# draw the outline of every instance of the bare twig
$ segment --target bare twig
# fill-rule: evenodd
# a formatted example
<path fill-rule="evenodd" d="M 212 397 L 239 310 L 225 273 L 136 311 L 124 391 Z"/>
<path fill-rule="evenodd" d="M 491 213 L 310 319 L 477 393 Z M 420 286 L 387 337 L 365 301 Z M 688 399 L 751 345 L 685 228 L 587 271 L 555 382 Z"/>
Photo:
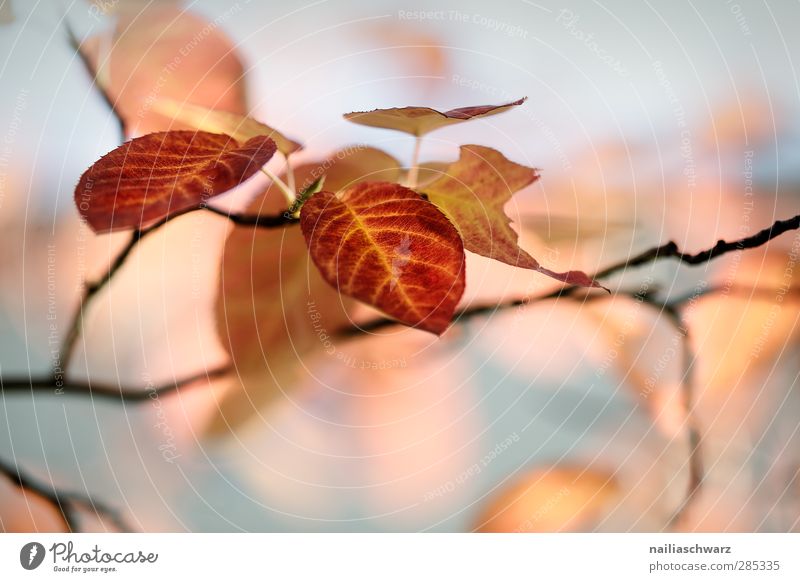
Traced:
<path fill-rule="evenodd" d="M 672 515 L 669 524 L 673 529 L 679 527 L 685 519 L 691 506 L 700 494 L 704 478 L 704 467 L 702 447 L 702 433 L 699 426 L 695 410 L 696 400 L 694 381 L 693 367 L 695 356 L 691 348 L 688 331 L 681 322 L 681 318 L 678 314 L 677 322 L 683 332 L 683 358 L 684 372 L 681 384 L 686 428 L 688 439 L 688 479 L 686 493 L 681 503 Z"/>
<path fill-rule="evenodd" d="M 75 51 L 88 75 L 90 76 L 92 83 L 116 120 L 119 127 L 120 133 L 123 141 L 128 137 L 126 120 L 118 109 L 115 101 L 108 92 L 106 88 L 98 80 L 98 73 L 87 54 L 84 51 L 80 42 L 69 25 L 65 25 L 69 44 L 71 48 Z M 67 19 L 64 19 L 65 24 Z"/>
<path fill-rule="evenodd" d="M 628 269 L 670 258 L 677 259 L 686 264 L 694 266 L 708 262 L 720 256 L 733 251 L 755 248 L 786 232 L 800 228 L 800 214 L 788 220 L 778 220 L 770 227 L 763 230 L 752 236 L 730 242 L 720 240 L 711 248 L 694 254 L 681 252 L 676 243 L 672 241 L 645 251 L 633 257 L 611 265 L 591 275 L 592 279 L 603 279 Z M 548 293 L 536 296 L 526 296 L 493 303 L 474 305 L 456 312 L 453 322 L 460 322 L 477 316 L 488 315 L 501 310 L 523 306 L 536 302 L 567 297 L 586 288 L 574 286 L 566 286 Z M 351 337 L 375 331 L 398 324 L 394 319 L 379 318 L 358 326 L 353 326 L 336 331 L 338 337 Z M 594 295 L 581 295 L 582 301 Z"/>
<path fill-rule="evenodd" d="M 10 464 L 0 459 L 0 473 L 4 475 L 16 486 L 24 491 L 28 491 L 45 500 L 58 510 L 60 516 L 68 532 L 80 532 L 80 520 L 78 514 L 80 508 L 88 509 L 94 513 L 102 520 L 107 520 L 118 530 L 122 532 L 129 532 L 133 530 L 116 510 L 88 495 L 74 492 L 63 491 L 50 484 L 43 483 L 25 473 L 15 464 Z"/>
<path fill-rule="evenodd" d="M 9 378 L 0 378 L 0 394 L 5 396 L 14 393 L 30 393 L 45 390 L 49 390 L 51 394 L 60 395 L 72 395 L 87 396 L 124 402 L 141 402 L 174 392 L 183 387 L 205 380 L 214 380 L 232 373 L 232 366 L 226 365 L 156 386 L 137 388 L 126 387 L 119 384 L 113 384 L 90 381 L 76 381 L 65 379 L 57 380 L 47 377 Z"/>
<path fill-rule="evenodd" d="M 231 222 L 238 225 L 249 225 L 258 228 L 278 228 L 287 226 L 297 223 L 297 219 L 286 213 L 275 215 L 251 215 L 231 213 L 209 206 L 204 206 L 199 208 L 192 208 L 170 215 L 143 229 L 133 231 L 128 242 L 113 260 L 104 273 L 93 282 L 85 284 L 82 297 L 70 323 L 68 330 L 61 347 L 61 357 L 57 363 L 61 366 L 62 370 L 54 370 L 53 376 L 58 377 L 67 371 L 83 327 L 85 313 L 94 298 L 111 280 L 114 275 L 124 264 L 132 252 L 145 237 L 173 219 L 198 210 L 205 210 L 226 218 Z"/>
<path fill-rule="evenodd" d="M 698 265 L 708 262 L 717 257 L 733 251 L 756 248 L 763 245 L 786 232 L 800 228 L 800 214 L 789 219 L 776 221 L 772 226 L 766 228 L 751 236 L 729 242 L 720 239 L 712 248 L 693 254 L 681 252 L 675 242 L 671 241 L 663 245 L 648 250 L 634 257 L 613 265 L 596 273 L 594 278 L 604 278 L 630 267 L 635 267 L 654 262 L 660 259 L 675 258 L 688 265 Z"/>

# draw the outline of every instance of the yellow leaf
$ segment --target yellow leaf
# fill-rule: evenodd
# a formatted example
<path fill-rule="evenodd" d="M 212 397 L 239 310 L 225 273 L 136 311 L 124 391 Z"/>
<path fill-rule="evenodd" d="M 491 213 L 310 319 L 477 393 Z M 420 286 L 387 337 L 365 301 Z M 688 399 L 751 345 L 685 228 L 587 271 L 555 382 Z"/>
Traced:
<path fill-rule="evenodd" d="M 172 99 L 164 98 L 155 101 L 152 105 L 152 110 L 196 130 L 230 135 L 239 142 L 245 142 L 253 137 L 266 136 L 272 139 L 276 143 L 278 151 L 284 155 L 288 155 L 302 148 L 301 144 L 288 138 L 283 134 L 267 125 L 256 120 L 252 117 L 215 109 L 209 109 L 203 106 L 180 102 Z"/>
<path fill-rule="evenodd" d="M 408 107 L 381 109 L 377 109 L 365 112 L 354 112 L 345 114 L 344 118 L 357 124 L 400 131 L 416 136 L 421 136 L 439 128 L 473 119 L 491 116 L 505 111 L 515 106 L 521 105 L 527 98 L 523 98 L 516 101 L 500 105 L 473 106 L 454 109 L 443 112 L 427 107 Z"/>

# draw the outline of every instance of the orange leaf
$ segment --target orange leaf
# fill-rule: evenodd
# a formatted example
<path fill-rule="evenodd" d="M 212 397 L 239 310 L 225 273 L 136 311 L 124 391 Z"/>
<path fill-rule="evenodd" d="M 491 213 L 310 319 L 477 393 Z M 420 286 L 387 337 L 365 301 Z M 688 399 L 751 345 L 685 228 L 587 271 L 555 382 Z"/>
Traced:
<path fill-rule="evenodd" d="M 301 144 L 288 138 L 276 130 L 265 124 L 258 121 L 251 117 L 216 109 L 211 109 L 201 106 L 165 98 L 157 100 L 152 104 L 152 110 L 177 122 L 186 124 L 190 129 L 230 135 L 239 142 L 245 142 L 253 137 L 264 136 L 270 137 L 276 143 L 277 149 L 284 155 L 288 155 L 302 148 Z"/>
<path fill-rule="evenodd" d="M 326 280 L 341 292 L 374 306 L 401 322 L 439 335 L 446 330 L 464 290 L 465 276 L 463 244 L 455 228 L 439 210 L 410 189 L 389 182 L 363 182 L 345 190 L 341 198 L 330 192 L 320 192 L 307 201 L 301 211 L 301 226 L 312 258 Z"/>
<path fill-rule="evenodd" d="M 345 114 L 344 118 L 358 124 L 401 131 L 417 136 L 421 136 L 432 131 L 445 126 L 481 117 L 485 117 L 501 113 L 524 102 L 527 98 L 523 98 L 516 101 L 501 105 L 491 105 L 464 107 L 443 112 L 427 107 L 409 107 L 382 109 L 377 109 L 365 112 L 356 112 Z"/>
<path fill-rule="evenodd" d="M 426 195 L 454 224 L 463 238 L 466 250 L 518 267 L 535 270 L 566 283 L 585 286 L 600 286 L 587 275 L 579 271 L 558 273 L 542 267 L 536 260 L 518 246 L 518 235 L 510 226 L 511 221 L 503 209 L 514 193 L 540 178 L 536 170 L 510 161 L 499 152 L 491 148 L 474 145 L 461 146 L 460 159 L 451 165 L 447 172 L 424 188 Z"/>
<path fill-rule="evenodd" d="M 478 531 L 492 533 L 515 532 L 592 531 L 619 501 L 620 491 L 619 486 L 613 475 L 585 468 L 571 467 L 552 467 L 544 470 L 535 470 L 500 490 L 484 509 L 478 520 Z"/>
<path fill-rule="evenodd" d="M 96 233 L 139 228 L 151 222 L 193 207 L 199 207 L 209 198 L 226 192 L 253 175 L 270 159 L 276 150 L 275 142 L 265 137 L 254 138 L 241 145 L 229 136 L 203 132 L 174 131 L 155 133 L 131 140 L 104 156 L 84 172 L 75 191 L 75 202 L 81 214 Z"/>

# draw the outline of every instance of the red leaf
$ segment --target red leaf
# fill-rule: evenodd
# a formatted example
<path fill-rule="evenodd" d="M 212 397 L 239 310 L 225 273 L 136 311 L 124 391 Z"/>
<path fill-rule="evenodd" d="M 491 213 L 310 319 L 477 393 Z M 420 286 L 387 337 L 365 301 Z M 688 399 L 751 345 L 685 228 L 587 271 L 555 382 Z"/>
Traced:
<path fill-rule="evenodd" d="M 455 228 L 439 210 L 410 189 L 389 182 L 363 182 L 345 190 L 340 199 L 332 192 L 320 192 L 305 203 L 301 211 L 301 226 L 312 258 L 326 280 L 341 292 L 376 307 L 400 322 L 438 334 L 444 333 L 450 323 L 465 286 L 465 261 L 463 244 Z"/>
<path fill-rule="evenodd" d="M 94 231 L 98 233 L 140 228 L 154 221 L 187 209 L 200 206 L 209 198 L 230 190 L 257 172 L 275 153 L 277 147 L 271 139 L 264 137 L 251 138 L 242 146 L 228 136 L 203 132 L 175 131 L 150 134 L 127 142 L 101 158 L 83 174 L 75 191 L 75 202 L 80 212 Z"/>
<path fill-rule="evenodd" d="M 420 136 L 442 127 L 480 117 L 484 117 L 501 113 L 524 102 L 527 98 L 523 98 L 516 101 L 500 105 L 490 105 L 463 107 L 443 112 L 427 107 L 405 107 L 399 108 L 377 109 L 365 112 L 356 112 L 345 114 L 345 119 L 361 125 L 402 131 L 416 136 Z"/>

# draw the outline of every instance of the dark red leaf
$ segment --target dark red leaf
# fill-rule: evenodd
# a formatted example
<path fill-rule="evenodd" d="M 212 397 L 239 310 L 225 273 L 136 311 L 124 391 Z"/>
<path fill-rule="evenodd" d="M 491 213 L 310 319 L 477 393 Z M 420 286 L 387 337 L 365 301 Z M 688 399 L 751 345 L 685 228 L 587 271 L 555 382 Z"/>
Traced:
<path fill-rule="evenodd" d="M 464 290 L 465 276 L 463 243 L 456 229 L 440 211 L 413 191 L 396 184 L 385 182 L 362 182 L 344 191 L 341 198 L 330 192 L 320 192 L 307 201 L 301 212 L 301 226 L 312 258 L 326 280 L 343 294 L 351 296 L 377 308 L 401 322 L 438 334 L 446 330 Z"/>
<path fill-rule="evenodd" d="M 242 145 L 227 135 L 186 131 L 155 133 L 131 140 L 104 156 L 83 174 L 75 191 L 75 202 L 80 212 L 94 231 L 98 233 L 140 228 L 154 221 L 187 209 L 200 206 L 208 199 L 230 190 L 257 172 L 276 152 L 275 142 L 265 137 L 252 138 Z"/>

